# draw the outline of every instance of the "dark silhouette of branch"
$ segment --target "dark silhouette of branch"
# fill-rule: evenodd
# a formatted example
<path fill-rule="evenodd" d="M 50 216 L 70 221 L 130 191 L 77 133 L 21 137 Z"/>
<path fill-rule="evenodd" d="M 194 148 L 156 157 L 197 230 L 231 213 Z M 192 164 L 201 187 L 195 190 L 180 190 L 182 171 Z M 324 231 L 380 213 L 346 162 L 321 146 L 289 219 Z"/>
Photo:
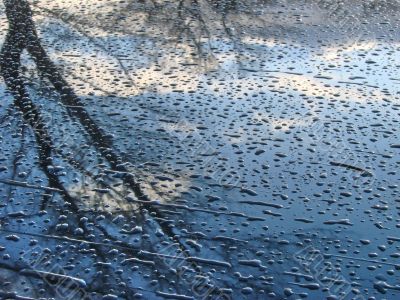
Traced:
<path fill-rule="evenodd" d="M 44 78 L 49 81 L 60 96 L 61 102 L 67 110 L 70 116 L 78 121 L 90 138 L 92 144 L 110 166 L 111 170 L 126 174 L 122 178 L 125 187 L 135 194 L 139 201 L 138 206 L 145 209 L 153 215 L 155 220 L 163 218 L 158 209 L 154 208 L 154 205 L 148 204 L 149 200 L 133 176 L 124 165 L 122 159 L 113 148 L 113 143 L 110 137 L 106 135 L 103 129 L 98 126 L 85 109 L 85 106 L 62 76 L 57 67 L 50 59 L 42 45 L 35 28 L 29 3 L 25 0 L 4 0 L 9 27 L 3 47 L 0 54 L 0 61 L 1 73 L 8 88 L 14 97 L 14 104 L 21 114 L 24 121 L 32 128 L 38 148 L 40 169 L 45 173 L 48 180 L 48 187 L 39 187 L 46 190 L 58 192 L 62 197 L 65 203 L 75 214 L 72 219 L 78 226 L 85 228 L 82 219 L 83 215 L 77 200 L 70 193 L 56 174 L 52 172 L 53 156 L 57 151 L 40 110 L 31 99 L 26 86 L 28 84 L 21 74 L 21 54 L 26 49 L 35 62 L 38 70 Z M 198 264 L 208 262 L 197 258 L 191 258 L 169 224 L 162 222 L 157 223 L 166 235 L 177 244 L 179 250 L 191 259 L 187 260 L 193 268 L 198 268 Z M 95 228 L 100 231 L 102 236 L 112 242 L 130 249 L 126 253 L 133 252 L 139 255 L 138 250 L 133 248 L 128 244 L 120 241 L 100 225 Z M 106 262 L 106 255 L 99 246 L 94 245 L 97 255 Z M 7 184 L 20 185 L 26 188 L 37 188 L 37 186 L 16 182 L 7 182 Z M 131 291 L 125 296 L 128 300 L 133 297 Z M 41 209 L 47 207 L 44 202 Z M 89 233 L 84 229 L 85 235 Z"/>

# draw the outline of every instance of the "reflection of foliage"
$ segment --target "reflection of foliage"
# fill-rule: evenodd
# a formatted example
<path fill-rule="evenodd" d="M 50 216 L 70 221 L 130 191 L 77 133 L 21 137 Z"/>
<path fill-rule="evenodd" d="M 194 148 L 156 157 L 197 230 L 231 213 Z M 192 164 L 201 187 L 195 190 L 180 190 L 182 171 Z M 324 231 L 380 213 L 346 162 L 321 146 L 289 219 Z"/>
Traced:
<path fill-rule="evenodd" d="M 97 13 L 92 11 L 88 14 L 76 14 L 60 8 L 48 9 L 35 5 L 41 12 L 61 20 L 71 25 L 81 33 L 90 38 L 97 35 L 92 32 L 98 30 L 111 34 L 120 33 L 125 35 L 138 36 L 144 34 L 148 37 L 154 36 L 158 42 L 162 40 L 175 43 L 176 47 L 183 47 L 180 52 L 191 60 L 197 60 L 198 64 L 216 64 L 215 50 L 218 46 L 219 40 L 223 40 L 231 47 L 240 65 L 240 56 L 244 54 L 246 48 L 243 43 L 245 37 L 252 36 L 285 39 L 288 32 L 301 33 L 301 21 L 293 23 L 293 19 L 299 18 L 299 13 L 285 14 L 279 9 L 293 4 L 288 1 L 258 0 L 179 0 L 175 1 L 155 0 L 129 0 L 117 5 L 111 1 L 107 7 L 108 12 L 113 10 L 112 14 Z M 342 1 L 334 0 L 315 0 L 306 3 L 298 4 L 313 7 L 319 7 L 322 18 L 327 18 L 322 25 L 336 28 L 339 32 L 356 30 L 364 32 L 367 28 L 367 18 L 379 11 L 394 10 L 399 7 L 399 0 L 381 1 L 353 1 L 351 5 L 344 5 Z M 99 46 L 99 39 L 90 39 Z M 304 31 L 298 37 L 304 40 Z M 118 62 L 122 68 L 124 64 Z"/>
<path fill-rule="evenodd" d="M 174 37 L 178 43 L 186 42 L 195 48 L 195 52 L 189 53 L 193 58 L 197 57 L 201 61 L 215 60 L 211 43 L 213 21 L 209 19 L 209 15 L 206 13 L 209 8 L 204 8 L 202 3 L 197 0 L 180 0 L 171 5 L 170 3 L 158 3 L 152 0 L 153 7 L 146 9 L 148 17 L 148 22 L 161 24 L 167 28 L 168 28 L 168 35 Z"/>
<path fill-rule="evenodd" d="M 224 39 L 228 41 L 237 58 L 241 55 L 243 51 L 242 40 L 244 34 L 250 34 L 253 30 L 257 32 L 257 27 L 266 28 L 266 23 L 262 16 L 260 8 L 270 1 L 222 0 L 180 0 L 172 3 L 165 1 L 158 2 L 154 1 L 147 2 L 143 0 L 144 5 L 143 10 L 147 13 L 149 22 L 152 24 L 156 22 L 168 28 L 168 34 L 176 39 L 177 42 L 185 42 L 194 47 L 196 51 L 191 53 L 192 57 L 198 59 L 200 63 L 206 63 L 209 61 L 215 61 L 214 47 L 213 43 L 220 39 Z M 237 63 L 241 65 L 241 60 L 237 59 Z"/>
<path fill-rule="evenodd" d="M 242 25 L 236 15 L 244 15 L 257 20 L 263 24 L 266 23 L 259 16 L 259 12 L 252 8 L 266 1 L 256 1 L 251 4 L 247 1 L 235 0 L 221 0 L 217 1 L 207 0 L 181 0 L 173 2 L 166 1 L 144 0 L 138 6 L 133 2 L 130 3 L 129 10 L 136 12 L 142 12 L 147 15 L 147 20 L 150 25 L 156 25 L 168 30 L 162 34 L 167 33 L 167 37 L 174 39 L 179 44 L 184 43 L 195 49 L 189 53 L 192 59 L 197 59 L 199 64 L 207 65 L 216 63 L 213 43 L 219 39 L 227 39 L 230 43 L 233 51 L 238 55 L 241 53 Z M 240 64 L 240 58 L 236 62 Z"/>
<path fill-rule="evenodd" d="M 205 0 L 190 0 L 168 1 L 143 0 L 141 1 L 131 1 L 121 6 L 111 7 L 116 12 L 111 15 L 96 14 L 79 16 L 58 8 L 51 9 L 35 4 L 34 8 L 39 12 L 58 19 L 72 26 L 82 34 L 89 38 L 91 42 L 99 46 L 99 39 L 94 40 L 91 36 L 96 36 L 92 32 L 97 29 L 113 34 L 118 32 L 127 35 L 139 35 L 145 32 L 149 35 L 156 34 L 158 38 L 176 42 L 176 46 L 187 46 L 191 49 L 184 48 L 185 54 L 192 59 L 197 59 L 199 63 L 215 64 L 216 60 L 214 51 L 215 47 L 214 43 L 219 39 L 224 39 L 229 41 L 234 52 L 238 54 L 242 51 L 241 42 L 244 33 L 249 34 L 252 27 L 256 28 L 260 23 L 264 29 L 266 24 L 261 15 L 259 7 L 270 1 L 252 1 L 251 5 L 249 1 L 239 0 L 221 0 L 217 1 Z"/>

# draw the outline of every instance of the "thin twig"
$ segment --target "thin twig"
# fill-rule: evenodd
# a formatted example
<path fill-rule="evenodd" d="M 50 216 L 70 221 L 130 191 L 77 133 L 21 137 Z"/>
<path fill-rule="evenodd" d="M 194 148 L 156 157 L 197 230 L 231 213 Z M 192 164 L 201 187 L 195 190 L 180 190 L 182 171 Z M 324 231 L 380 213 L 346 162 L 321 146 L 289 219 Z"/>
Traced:
<path fill-rule="evenodd" d="M 0 183 L 17 186 L 33 189 L 39 189 L 51 192 L 62 192 L 62 190 L 55 188 L 40 186 L 29 184 L 27 182 L 23 182 L 12 180 L 1 180 L 0 178 Z"/>

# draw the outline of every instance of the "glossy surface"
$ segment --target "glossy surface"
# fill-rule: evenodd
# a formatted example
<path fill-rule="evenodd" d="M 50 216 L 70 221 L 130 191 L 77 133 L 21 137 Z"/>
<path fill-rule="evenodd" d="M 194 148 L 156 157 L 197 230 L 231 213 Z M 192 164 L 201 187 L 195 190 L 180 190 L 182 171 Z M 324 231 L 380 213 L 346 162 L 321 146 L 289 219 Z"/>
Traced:
<path fill-rule="evenodd" d="M 41 118 L 30 124 L 23 112 L 27 102 L 16 106 L 15 81 L 7 85 L 1 78 L 0 129 L 1 138 L 0 177 L 0 295 L 13 292 L 21 299 L 249 299 L 398 299 L 400 295 L 400 195 L 399 191 L 400 141 L 400 83 L 399 2 L 395 1 L 272 1 L 207 0 L 159 1 L 49 1 L 29 1 L 39 39 L 48 57 L 37 59 L 48 67 L 48 74 L 37 66 L 27 51 L 22 52 L 20 72 L 22 81 Z M 1 9 L 1 42 L 4 52 L 8 22 L 3 3 Z M 48 61 L 56 64 L 58 74 Z"/>

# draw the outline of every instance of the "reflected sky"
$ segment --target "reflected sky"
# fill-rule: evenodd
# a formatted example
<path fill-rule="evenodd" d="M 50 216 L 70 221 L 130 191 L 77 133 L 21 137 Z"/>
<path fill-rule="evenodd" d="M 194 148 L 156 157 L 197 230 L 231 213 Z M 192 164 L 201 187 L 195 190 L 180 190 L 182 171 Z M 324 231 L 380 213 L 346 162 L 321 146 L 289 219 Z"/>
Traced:
<path fill-rule="evenodd" d="M 37 71 L 34 63 L 26 53 L 22 57 L 22 73 L 30 80 L 29 93 L 48 121 L 48 130 L 55 144 L 54 159 L 57 166 L 53 170 L 83 212 L 73 212 L 60 195 L 51 195 L 46 214 L 35 207 L 32 219 L 3 221 L 5 229 L 50 235 L 46 239 L 38 238 L 41 246 L 57 249 L 56 243 L 48 242 L 54 234 L 109 244 L 114 250 L 100 251 L 82 260 L 82 267 L 67 267 L 69 274 L 89 281 L 97 300 L 108 293 L 125 300 L 140 285 L 137 298 L 162 300 L 164 292 L 182 299 L 200 299 L 183 279 L 162 260 L 152 261 L 142 268 L 126 265 L 125 258 L 145 259 L 149 252 L 161 253 L 171 245 L 198 263 L 185 266 L 228 293 L 232 299 L 352 299 L 357 296 L 393 299 L 398 298 L 399 176 L 399 52 L 398 7 L 395 2 L 371 4 L 353 0 L 349 6 L 350 23 L 340 22 L 344 10 L 315 1 L 218 1 L 219 6 L 210 1 L 32 1 L 36 24 L 44 47 L 96 122 L 112 140 L 113 151 L 117 152 L 126 171 L 114 171 L 84 126 L 70 115 L 61 98 Z M 2 113 L 2 178 L 48 185 L 49 181 L 37 163 L 38 150 L 31 132 L 13 110 L 12 97 L 5 92 Z M 1 189 L 1 195 L 11 201 L 2 207 L 4 216 L 17 210 L 27 211 L 44 197 L 39 190 L 27 195 L 24 189 L 6 186 Z M 317 269 L 304 267 L 297 257 L 310 245 L 323 255 L 324 273 Z M 130 176 L 135 177 L 151 201 L 145 208 L 123 180 Z M 336 292 L 331 289 L 334 269 L 350 290 Z M 65 255 L 72 261 L 79 260 L 84 248 L 72 247 Z M 19 251 L 29 246 L 29 238 L 24 238 L 14 247 Z M 115 265 L 109 273 L 99 267 L 99 262 Z M 102 289 L 90 278 L 101 278 L 106 287 Z M 1 26 L 6 26 L 6 18 L 1 14 Z M 32 287 L 22 294 L 32 297 Z M 81 228 L 88 229 L 88 236 L 82 236 Z M 9 244 L 9 238 L 2 236 L 0 241 Z"/>

